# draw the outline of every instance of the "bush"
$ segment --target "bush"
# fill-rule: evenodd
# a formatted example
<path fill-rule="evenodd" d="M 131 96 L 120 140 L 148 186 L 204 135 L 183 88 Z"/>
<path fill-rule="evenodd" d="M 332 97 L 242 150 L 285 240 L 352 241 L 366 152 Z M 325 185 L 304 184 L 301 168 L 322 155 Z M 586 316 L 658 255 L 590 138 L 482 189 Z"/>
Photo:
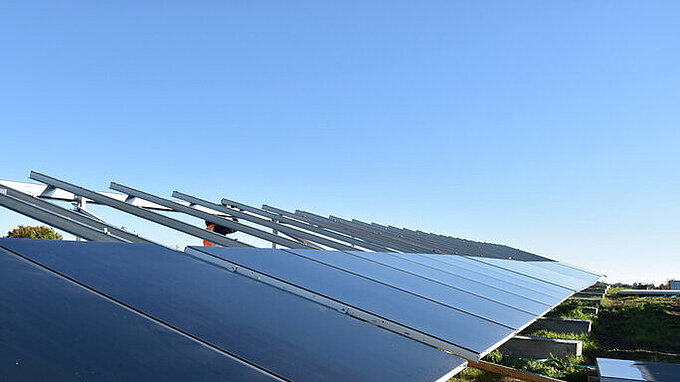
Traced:
<path fill-rule="evenodd" d="M 20 225 L 20 226 L 11 231 L 8 232 L 7 237 L 10 238 L 25 238 L 34 239 L 57 240 L 62 240 L 63 236 L 55 232 L 54 229 L 46 226 L 28 226 Z"/>

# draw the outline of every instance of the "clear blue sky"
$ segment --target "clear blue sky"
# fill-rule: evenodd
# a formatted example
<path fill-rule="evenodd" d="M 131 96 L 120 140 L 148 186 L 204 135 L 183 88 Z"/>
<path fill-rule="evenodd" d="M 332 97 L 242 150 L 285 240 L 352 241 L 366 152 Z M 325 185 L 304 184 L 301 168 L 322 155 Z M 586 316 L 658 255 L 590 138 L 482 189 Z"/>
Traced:
<path fill-rule="evenodd" d="M 409 227 L 479 240 L 503 243 L 604 272 L 613 280 L 661 280 L 680 276 L 680 1 L 628 1 L 615 0 L 546 2 L 392 1 L 101 2 L 7 1 L 0 5 L 0 126 L 2 133 L 0 179 L 26 180 L 31 168 L 101 191 L 113 180 L 167 196 L 175 189 L 218 201 L 222 196 L 256 205 L 263 203 Z M 193 244 L 198 242 L 122 215 L 112 215 L 112 223 L 139 228 L 142 233 L 168 243 Z M 29 220 L 3 209 L 0 213 L 2 231 Z"/>

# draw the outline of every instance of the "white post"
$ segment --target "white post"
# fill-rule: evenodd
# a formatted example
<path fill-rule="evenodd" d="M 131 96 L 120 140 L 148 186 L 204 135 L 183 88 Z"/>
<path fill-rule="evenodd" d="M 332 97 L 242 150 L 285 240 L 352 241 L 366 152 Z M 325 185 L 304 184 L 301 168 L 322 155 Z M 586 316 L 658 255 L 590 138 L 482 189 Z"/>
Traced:
<path fill-rule="evenodd" d="M 86 199 L 80 196 L 75 196 L 76 201 L 75 203 L 76 211 L 80 212 L 86 210 Z M 80 237 L 76 236 L 76 241 L 80 242 L 85 240 Z"/>

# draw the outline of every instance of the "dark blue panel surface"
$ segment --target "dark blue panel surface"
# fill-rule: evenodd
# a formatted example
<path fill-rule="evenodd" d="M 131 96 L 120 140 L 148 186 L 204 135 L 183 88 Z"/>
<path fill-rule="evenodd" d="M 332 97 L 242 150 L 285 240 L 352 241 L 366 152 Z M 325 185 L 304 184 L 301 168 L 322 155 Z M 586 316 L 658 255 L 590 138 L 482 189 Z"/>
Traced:
<path fill-rule="evenodd" d="M 477 258 L 468 256 L 448 255 L 433 255 L 421 254 L 415 256 L 431 259 L 450 264 L 456 267 L 474 268 L 494 277 L 510 281 L 516 284 L 522 285 L 548 295 L 555 297 L 557 302 L 561 300 L 574 290 L 553 284 L 543 280 L 518 273 L 513 271 L 475 260 Z"/>
<path fill-rule="evenodd" d="M 28 257 L 37 262 L 66 275 L 124 303 L 250 362 L 291 380 L 338 381 L 358 380 L 367 381 L 392 381 L 396 380 L 427 381 L 434 380 L 463 365 L 463 360 L 404 337 L 376 327 L 292 294 L 158 246 L 140 244 L 53 242 L 32 240 L 2 239 L 0 245 Z"/>
<path fill-rule="evenodd" d="M 461 256 L 452 255 L 399 254 L 403 257 L 411 261 L 452 274 L 471 278 L 487 285 L 516 293 L 536 301 L 545 303 L 551 307 L 561 301 L 564 295 L 564 289 L 560 292 L 552 292 L 544 290 L 544 286 L 548 285 L 526 277 L 508 272 L 504 273 L 496 271 L 496 268 L 486 264 L 475 262 Z M 534 284 L 529 281 L 536 281 Z M 449 261 L 442 261 L 445 259 Z"/>
<path fill-rule="evenodd" d="M 488 264 L 511 271 L 558 285 L 569 289 L 573 291 L 577 291 L 591 284 L 586 285 L 585 281 L 575 277 L 573 274 L 568 274 L 562 270 L 552 269 L 532 264 L 535 262 L 523 261 L 517 261 L 493 258 L 471 257 L 470 259 Z M 543 262 L 546 264 L 554 264 L 554 262 Z"/>
<path fill-rule="evenodd" d="M 512 335 L 513 329 L 488 320 L 414 295 L 373 280 L 355 275 L 333 267 L 281 250 L 249 248 L 245 250 L 238 248 L 206 247 L 192 247 L 252 270 L 259 272 L 326 297 L 407 327 L 477 354 L 481 354 L 492 349 L 500 341 Z"/>
<path fill-rule="evenodd" d="M 276 379 L 227 355 L 179 333 L 15 255 L 0 249 L 0 381 L 99 381 L 138 380 L 187 381 L 191 380 L 272 381 Z"/>
<path fill-rule="evenodd" d="M 444 270 L 445 265 L 441 264 L 439 268 L 432 267 L 415 261 L 414 257 L 407 254 L 366 252 L 350 252 L 354 254 L 368 260 L 377 262 L 426 279 L 465 291 L 476 296 L 492 300 L 532 314 L 528 319 L 533 319 L 536 315 L 540 315 L 550 308 L 550 304 L 532 299 L 515 290 L 487 284 L 474 274 L 458 269 L 454 272 Z"/>
<path fill-rule="evenodd" d="M 593 284 L 599 280 L 600 276 L 598 274 L 575 267 L 571 265 L 555 261 L 551 262 L 533 261 L 527 263 L 531 264 L 531 265 L 551 270 L 560 273 L 565 274 L 582 281 L 589 286 Z"/>
<path fill-rule="evenodd" d="M 438 282 L 405 271 L 411 271 L 419 265 L 409 262 L 394 264 L 399 259 L 384 253 L 374 253 L 354 254 L 338 251 L 288 249 L 287 251 L 315 261 L 334 266 L 369 279 L 374 280 L 452 308 L 484 318 L 488 320 L 514 329 L 518 329 L 534 319 L 538 315 L 542 313 L 549 308 L 545 305 L 540 312 L 534 313 L 523 311 L 510 304 L 469 292 L 470 288 L 478 287 L 476 292 L 486 293 L 489 289 L 481 290 L 484 286 L 469 282 L 465 279 L 449 279 L 443 282 Z M 505 294 L 504 298 L 518 297 L 517 300 L 522 297 Z M 420 271 L 424 272 L 430 269 L 424 267 Z M 496 290 L 497 295 L 505 292 Z M 524 301 L 513 301 L 517 304 Z"/>
<path fill-rule="evenodd" d="M 600 358 L 596 358 L 598 373 L 602 382 L 643 382 L 647 381 L 652 382 L 671 382 L 680 380 L 680 365 L 675 364 L 614 359 Z"/>

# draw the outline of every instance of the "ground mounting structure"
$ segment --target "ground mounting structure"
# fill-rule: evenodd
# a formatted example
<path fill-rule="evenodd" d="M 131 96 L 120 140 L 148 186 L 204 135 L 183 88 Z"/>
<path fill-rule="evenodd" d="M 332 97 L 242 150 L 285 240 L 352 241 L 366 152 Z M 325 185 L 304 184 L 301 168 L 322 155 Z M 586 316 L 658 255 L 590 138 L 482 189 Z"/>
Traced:
<path fill-rule="evenodd" d="M 467 361 L 476 362 L 570 296 L 596 282 L 601 275 L 580 268 L 506 246 L 485 243 L 301 211 L 291 212 L 267 205 L 258 208 L 224 198 L 218 204 L 174 190 L 170 200 L 113 181 L 109 187 L 117 193 L 97 192 L 33 171 L 29 177 L 45 185 L 0 181 L 0 205 L 87 240 L 79 243 L 0 238 L 0 298 L 13 313 L 0 316 L 0 327 L 13 328 L 13 337 L 0 342 L 0 361 L 13 363 L 12 379 L 36 379 L 35 370 L 47 370 L 66 379 L 79 375 L 134 379 L 154 374 L 164 380 L 186 380 L 186 375 L 237 380 L 405 380 L 424 381 L 445 380 L 464 368 Z M 103 221 L 86 209 L 88 203 L 104 205 L 217 244 L 211 247 L 189 246 L 181 253 Z M 258 248 L 166 215 L 169 210 L 222 225 L 273 244 L 273 248 Z M 45 199 L 74 201 L 75 211 L 63 208 Z M 114 352 L 118 358 L 112 363 L 106 357 Z"/>

